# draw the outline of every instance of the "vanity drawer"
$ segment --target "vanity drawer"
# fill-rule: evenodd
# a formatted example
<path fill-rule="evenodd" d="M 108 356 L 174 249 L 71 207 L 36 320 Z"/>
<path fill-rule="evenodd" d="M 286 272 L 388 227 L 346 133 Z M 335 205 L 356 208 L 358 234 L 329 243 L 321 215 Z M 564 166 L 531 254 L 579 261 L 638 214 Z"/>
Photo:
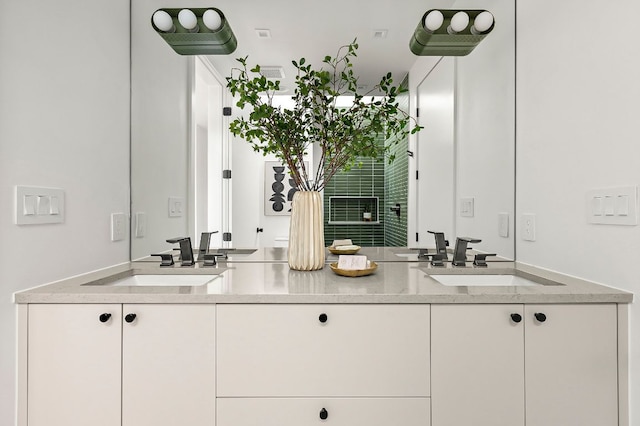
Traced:
<path fill-rule="evenodd" d="M 328 426 L 352 426 L 356 425 L 379 426 L 399 425 L 404 426 L 430 426 L 430 398 L 353 398 L 327 399 L 289 398 L 285 399 L 275 398 L 217 398 L 217 426 L 296 426 L 317 425 L 325 422 Z"/>
<path fill-rule="evenodd" d="M 424 397 L 429 396 L 430 382 L 430 305 L 292 305 L 219 305 L 217 311 L 217 396 L 232 397 L 329 397 L 333 396 L 348 397 Z"/>

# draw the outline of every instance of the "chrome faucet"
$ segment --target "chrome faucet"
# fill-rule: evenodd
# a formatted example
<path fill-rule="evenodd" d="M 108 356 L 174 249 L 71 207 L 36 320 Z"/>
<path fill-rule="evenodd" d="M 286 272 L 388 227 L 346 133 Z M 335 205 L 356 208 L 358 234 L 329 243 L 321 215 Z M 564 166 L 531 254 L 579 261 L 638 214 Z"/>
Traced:
<path fill-rule="evenodd" d="M 455 266 L 466 266 L 466 252 L 469 247 L 468 246 L 469 243 L 475 244 L 481 242 L 481 240 L 467 237 L 457 237 L 455 245 L 452 264 Z"/>
<path fill-rule="evenodd" d="M 165 241 L 172 244 L 179 243 L 180 247 L 180 252 L 181 266 L 191 266 L 195 264 L 194 259 L 191 241 L 190 237 L 177 237 L 175 238 L 168 239 Z"/>

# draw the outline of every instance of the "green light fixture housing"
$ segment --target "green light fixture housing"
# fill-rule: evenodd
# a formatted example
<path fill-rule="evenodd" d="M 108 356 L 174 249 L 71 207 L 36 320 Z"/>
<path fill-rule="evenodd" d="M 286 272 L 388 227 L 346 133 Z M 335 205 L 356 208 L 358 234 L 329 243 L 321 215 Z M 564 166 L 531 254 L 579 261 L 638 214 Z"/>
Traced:
<path fill-rule="evenodd" d="M 237 47 L 237 40 L 229 24 L 224 15 L 218 8 L 205 8 L 158 9 L 152 16 L 151 21 L 152 26 L 174 51 L 182 55 L 225 55 L 233 53 Z"/>
<path fill-rule="evenodd" d="M 472 52 L 477 45 L 492 31 L 495 25 L 494 17 L 488 10 L 453 10 L 431 9 L 424 14 L 415 31 L 409 43 L 410 50 L 417 56 L 465 56 Z"/>

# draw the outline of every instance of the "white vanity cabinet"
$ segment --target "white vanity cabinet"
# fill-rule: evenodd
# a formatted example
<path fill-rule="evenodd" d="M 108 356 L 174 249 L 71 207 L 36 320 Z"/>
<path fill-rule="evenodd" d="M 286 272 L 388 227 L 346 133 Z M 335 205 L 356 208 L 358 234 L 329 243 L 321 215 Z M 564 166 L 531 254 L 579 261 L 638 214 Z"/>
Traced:
<path fill-rule="evenodd" d="M 257 305 L 219 305 L 217 309 L 217 386 L 218 426 L 246 426 L 258 424 L 287 426 L 313 424 L 321 420 L 336 425 L 381 425 L 395 424 L 424 426 L 429 424 L 430 397 L 430 307 L 426 305 Z"/>
<path fill-rule="evenodd" d="M 562 304 L 558 305 L 432 305 L 432 426 L 451 426 L 465 424 L 481 426 L 540 426 L 557 425 L 612 426 L 618 425 L 617 312 L 615 304 Z"/>
<path fill-rule="evenodd" d="M 120 426 L 121 374 L 121 354 L 122 306 L 118 304 L 110 305 L 45 304 L 28 306 L 27 404 L 28 410 L 28 426 Z"/>
<path fill-rule="evenodd" d="M 28 308 L 28 327 L 27 396 L 28 426 L 107 426 L 172 425 L 180 424 L 211 426 L 215 424 L 215 305 L 158 305 L 30 304 Z"/>

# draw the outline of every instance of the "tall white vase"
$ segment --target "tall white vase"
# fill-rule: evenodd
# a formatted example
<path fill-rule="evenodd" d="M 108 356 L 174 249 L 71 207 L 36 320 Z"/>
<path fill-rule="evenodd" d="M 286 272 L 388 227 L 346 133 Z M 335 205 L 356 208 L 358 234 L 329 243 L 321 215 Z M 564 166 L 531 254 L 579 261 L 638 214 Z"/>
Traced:
<path fill-rule="evenodd" d="M 289 237 L 288 258 L 289 267 L 294 270 L 307 271 L 318 270 L 324 267 L 325 255 L 322 196 L 318 191 L 298 191 L 293 195 Z"/>

